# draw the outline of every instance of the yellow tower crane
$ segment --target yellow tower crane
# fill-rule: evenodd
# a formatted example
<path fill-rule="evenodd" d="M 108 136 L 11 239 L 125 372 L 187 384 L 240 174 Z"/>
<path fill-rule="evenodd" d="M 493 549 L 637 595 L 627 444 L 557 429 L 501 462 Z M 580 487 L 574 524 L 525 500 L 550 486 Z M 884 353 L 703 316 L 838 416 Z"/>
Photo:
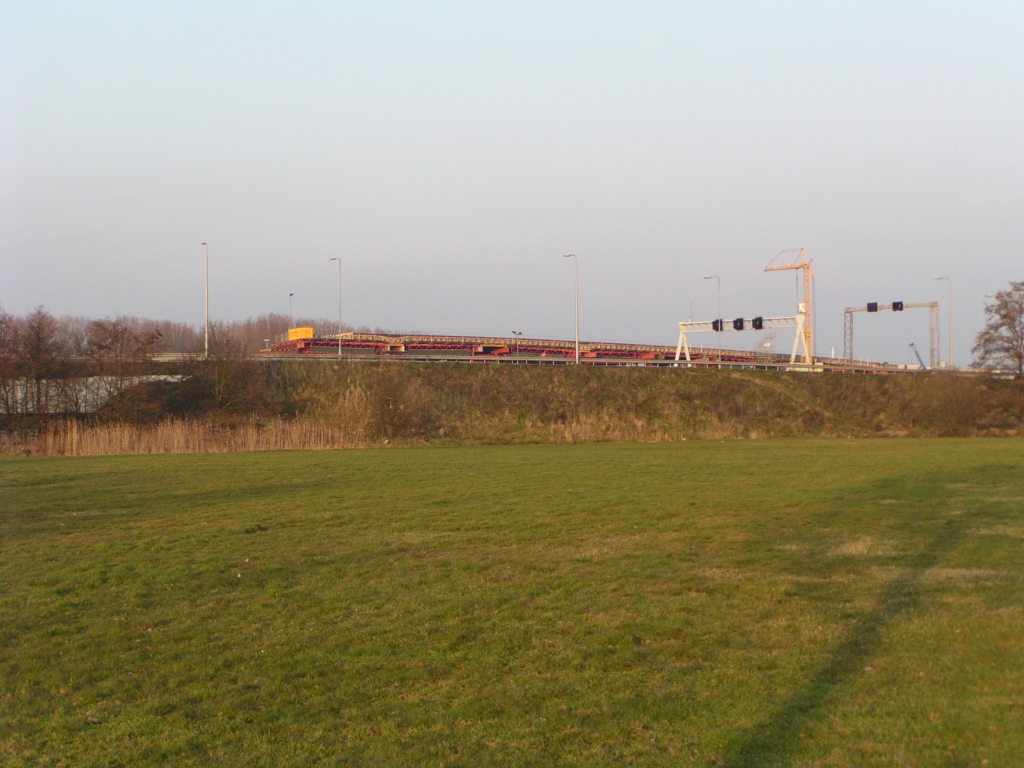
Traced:
<path fill-rule="evenodd" d="M 765 272 L 787 270 L 803 270 L 804 298 L 799 307 L 799 313 L 804 315 L 803 331 L 806 347 L 813 358 L 814 353 L 813 338 L 812 307 L 812 280 L 816 277 L 812 269 L 812 259 L 808 259 L 805 248 L 784 250 L 765 267 Z M 790 254 L 799 253 L 798 260 L 790 260 Z"/>

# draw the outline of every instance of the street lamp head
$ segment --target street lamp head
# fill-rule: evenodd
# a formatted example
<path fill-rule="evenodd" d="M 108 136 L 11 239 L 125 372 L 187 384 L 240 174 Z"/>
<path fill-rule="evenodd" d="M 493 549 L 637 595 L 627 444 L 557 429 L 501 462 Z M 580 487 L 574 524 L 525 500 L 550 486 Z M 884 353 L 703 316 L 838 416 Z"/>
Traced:
<path fill-rule="evenodd" d="M 566 258 L 573 258 L 577 255 L 573 254 L 564 254 L 563 257 Z"/>
<path fill-rule="evenodd" d="M 949 277 L 939 276 L 934 276 L 933 279 L 940 280 L 947 280 L 951 279 Z"/>
<path fill-rule="evenodd" d="M 717 279 L 717 276 L 704 276 L 704 278 L 702 279 L 708 280 L 713 279 Z"/>
<path fill-rule="evenodd" d="M 340 261 L 340 258 L 336 257 L 330 257 L 330 260 L 333 261 Z"/>

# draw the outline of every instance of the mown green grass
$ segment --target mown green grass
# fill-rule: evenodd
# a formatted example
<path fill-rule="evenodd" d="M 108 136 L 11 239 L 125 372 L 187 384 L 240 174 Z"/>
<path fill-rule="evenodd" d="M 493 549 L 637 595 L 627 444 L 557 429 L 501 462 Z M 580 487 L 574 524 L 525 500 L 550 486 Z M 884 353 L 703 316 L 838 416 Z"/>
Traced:
<path fill-rule="evenodd" d="M 1024 443 L 1018 440 L 800 440 L 417 449 L 84 459 L 21 459 L 0 461 L 0 764 L 9 765 L 267 765 L 782 765 L 1019 766 L 1024 749 Z"/>

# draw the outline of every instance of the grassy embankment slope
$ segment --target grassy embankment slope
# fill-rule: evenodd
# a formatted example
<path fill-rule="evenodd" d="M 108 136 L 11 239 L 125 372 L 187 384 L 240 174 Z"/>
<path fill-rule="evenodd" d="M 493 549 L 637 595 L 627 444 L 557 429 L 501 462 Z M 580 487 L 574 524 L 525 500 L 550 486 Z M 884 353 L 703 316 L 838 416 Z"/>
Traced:
<path fill-rule="evenodd" d="M 419 444 L 430 442 L 473 444 L 665 441 L 698 438 L 823 436 L 1024 436 L 1024 382 L 977 376 L 930 374 L 885 376 L 704 370 L 476 365 L 237 361 L 236 369 L 214 360 L 177 384 L 165 382 L 134 391 L 99 414 L 97 424 L 71 422 L 45 431 L 37 444 L 7 448 L 63 455 L 97 455 L 355 447 L 384 443 Z"/>
<path fill-rule="evenodd" d="M 201 765 L 216 757 L 231 765 L 385 764 L 520 765 L 1014 765 L 1024 751 L 1024 456 L 1020 440 L 871 441 L 819 440 L 417 449 L 81 459 L 17 459 L 0 462 L 0 761 L 6 765 Z"/>
<path fill-rule="evenodd" d="M 881 376 L 708 370 L 513 366 L 412 364 L 388 365 L 304 366 L 302 383 L 291 382 L 300 413 L 334 426 L 352 437 L 433 440 L 444 438 L 490 442 L 572 442 L 673 440 L 687 438 L 806 436 L 959 436 L 1020 434 L 1024 429 L 1024 382 L 939 374 Z"/>

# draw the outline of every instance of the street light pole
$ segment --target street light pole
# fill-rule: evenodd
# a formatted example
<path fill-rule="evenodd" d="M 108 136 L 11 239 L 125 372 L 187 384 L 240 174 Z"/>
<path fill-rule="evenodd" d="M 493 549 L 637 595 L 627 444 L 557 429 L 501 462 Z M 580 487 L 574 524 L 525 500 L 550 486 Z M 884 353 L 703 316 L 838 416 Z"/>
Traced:
<path fill-rule="evenodd" d="M 340 360 L 342 353 L 341 335 L 342 333 L 342 276 L 341 261 L 340 257 L 331 257 L 331 261 L 338 261 L 338 355 Z"/>
<path fill-rule="evenodd" d="M 722 345 L 721 341 L 722 323 L 721 289 L 720 276 L 704 276 L 705 280 L 715 279 L 717 283 L 718 309 L 718 317 L 717 317 L 719 329 L 717 333 L 718 345 L 718 361 L 721 365 L 722 357 Z"/>
<path fill-rule="evenodd" d="M 521 335 L 522 337 L 522 332 L 512 331 L 515 338 L 516 349 L 515 356 L 518 361 L 519 355 L 519 342 Z"/>
<path fill-rule="evenodd" d="M 578 303 L 579 293 L 578 270 L 578 257 L 574 254 L 565 254 L 564 258 L 572 258 L 574 261 L 575 285 L 575 364 L 579 365 L 580 360 L 579 341 L 579 322 Z"/>
<path fill-rule="evenodd" d="M 201 243 L 205 249 L 205 289 L 204 312 L 204 357 L 209 358 L 209 265 L 208 244 L 205 242 Z"/>
<path fill-rule="evenodd" d="M 947 280 L 949 288 L 949 302 L 948 306 L 949 322 L 949 337 L 948 346 L 949 366 L 951 369 L 955 368 L 954 359 L 954 330 L 953 307 L 953 288 L 952 281 L 950 277 L 937 276 L 932 279 L 941 280 Z"/>
<path fill-rule="evenodd" d="M 292 297 L 294 296 L 294 292 L 288 294 L 289 300 L 289 330 L 294 327 L 294 324 L 292 310 Z"/>

